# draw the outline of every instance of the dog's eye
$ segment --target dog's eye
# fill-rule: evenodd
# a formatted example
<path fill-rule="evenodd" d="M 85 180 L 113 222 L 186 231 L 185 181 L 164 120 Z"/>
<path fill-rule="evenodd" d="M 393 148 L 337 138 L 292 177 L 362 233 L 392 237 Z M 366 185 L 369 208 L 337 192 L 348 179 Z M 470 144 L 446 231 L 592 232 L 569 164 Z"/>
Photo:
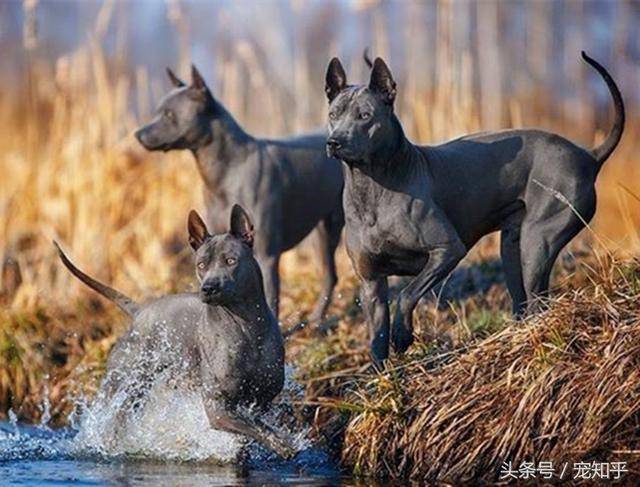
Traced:
<path fill-rule="evenodd" d="M 163 116 L 168 119 L 168 120 L 173 121 L 175 117 L 174 113 L 170 110 L 169 109 L 165 109 L 163 112 Z"/>
<path fill-rule="evenodd" d="M 336 120 L 338 119 L 338 115 L 337 112 L 333 111 L 331 112 L 329 112 L 329 119 L 332 120 Z"/>
<path fill-rule="evenodd" d="M 367 120 L 371 118 L 371 113 L 367 112 L 360 112 L 358 116 L 359 119 L 362 120 Z"/>
<path fill-rule="evenodd" d="M 203 270 L 205 268 L 205 264 L 204 262 L 200 262 L 197 264 L 197 268 L 200 270 Z"/>
<path fill-rule="evenodd" d="M 226 259 L 226 264 L 230 266 L 233 265 L 235 265 L 237 261 L 235 258 L 231 257 L 230 257 Z"/>

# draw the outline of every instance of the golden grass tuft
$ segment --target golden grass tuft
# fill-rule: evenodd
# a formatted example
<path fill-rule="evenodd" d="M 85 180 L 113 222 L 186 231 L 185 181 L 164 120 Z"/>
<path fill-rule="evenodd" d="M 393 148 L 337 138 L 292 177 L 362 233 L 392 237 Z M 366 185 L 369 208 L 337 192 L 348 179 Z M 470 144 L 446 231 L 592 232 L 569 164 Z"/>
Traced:
<path fill-rule="evenodd" d="M 20 420 L 34 422 L 42 419 L 48 403 L 49 426 L 61 426 L 66 424 L 77 400 L 92 397 L 104 372 L 107 356 L 118 336 L 125 330 L 126 325 L 120 318 L 117 310 L 103 308 L 100 301 L 93 300 L 88 303 L 79 302 L 72 310 L 51 306 L 47 309 L 39 308 L 29 312 L 14 313 L 0 309 L 0 404 L 5 411 L 10 408 Z"/>
<path fill-rule="evenodd" d="M 609 461 L 618 458 L 629 462 L 629 470 L 637 472 L 640 467 L 640 286 L 640 261 L 618 263 L 607 258 L 592 275 L 590 284 L 560 295 L 549 303 L 546 311 L 522 323 L 513 323 L 502 331 L 458 353 L 414 358 L 382 374 L 359 381 L 347 401 L 357 413 L 352 416 L 346 428 L 342 457 L 345 464 L 357 473 L 426 480 L 455 481 L 474 479 L 496 480 L 503 462 L 541 461 L 574 462 L 590 460 Z"/>

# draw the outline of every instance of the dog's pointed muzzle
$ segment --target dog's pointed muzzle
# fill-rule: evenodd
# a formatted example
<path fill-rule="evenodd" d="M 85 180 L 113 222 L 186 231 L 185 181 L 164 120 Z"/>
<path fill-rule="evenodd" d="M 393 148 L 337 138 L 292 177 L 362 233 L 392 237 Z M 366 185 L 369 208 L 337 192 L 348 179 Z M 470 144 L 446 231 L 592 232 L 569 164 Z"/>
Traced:
<path fill-rule="evenodd" d="M 338 153 L 342 146 L 341 142 L 334 138 L 329 138 L 326 143 L 326 147 L 327 155 L 330 157 L 335 157 L 339 154 Z"/>

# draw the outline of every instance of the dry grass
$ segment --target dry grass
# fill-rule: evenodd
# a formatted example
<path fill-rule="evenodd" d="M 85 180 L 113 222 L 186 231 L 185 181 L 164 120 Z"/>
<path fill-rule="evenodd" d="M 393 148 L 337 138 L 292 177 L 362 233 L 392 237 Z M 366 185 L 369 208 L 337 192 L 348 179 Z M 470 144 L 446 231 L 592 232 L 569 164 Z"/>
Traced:
<path fill-rule="evenodd" d="M 589 460 L 608 461 L 618 458 L 628 461 L 630 470 L 638 474 L 640 467 L 640 339 L 640 262 L 615 263 L 608 260 L 589 273 L 590 284 L 563 294 L 551 302 L 547 311 L 523 323 L 515 323 L 498 333 L 463 350 L 439 354 L 414 352 L 407 360 L 398 362 L 386 373 L 357 380 L 345 399 L 332 403 L 337 409 L 354 411 L 346 427 L 342 456 L 344 463 L 358 473 L 427 480 L 456 481 L 475 479 L 495 480 L 503 462 L 541 461 L 572 462 Z"/>
<path fill-rule="evenodd" d="M 123 323 L 113 311 L 105 310 L 97 301 L 89 304 L 81 303 L 71 311 L 52 306 L 47 309 L 39 309 L 28 312 L 14 313 L 0 310 L 0 402 L 6 410 L 10 407 L 20 420 L 34 422 L 40 420 L 44 412 L 45 400 L 50 403 L 50 426 L 64 426 L 76 400 L 94 395 L 103 373 L 108 354 L 117 337 L 124 331 Z"/>

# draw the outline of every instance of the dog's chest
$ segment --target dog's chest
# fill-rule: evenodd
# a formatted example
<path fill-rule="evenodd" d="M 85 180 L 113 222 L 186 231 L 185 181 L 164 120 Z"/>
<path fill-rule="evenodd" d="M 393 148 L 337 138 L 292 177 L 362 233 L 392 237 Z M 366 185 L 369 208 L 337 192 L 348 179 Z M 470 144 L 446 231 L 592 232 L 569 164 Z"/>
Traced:
<path fill-rule="evenodd" d="M 372 184 L 363 184 L 364 181 L 360 181 L 359 184 L 349 180 L 347 187 L 345 188 L 343 200 L 347 221 L 356 226 L 373 228 L 378 222 L 378 216 L 379 206 L 384 195 L 382 190 L 379 186 Z"/>
<path fill-rule="evenodd" d="M 392 189 L 377 182 L 356 168 L 351 172 L 347 172 L 343 199 L 345 212 L 346 228 L 346 241 L 350 256 L 360 275 L 372 277 L 382 275 L 416 275 L 426 263 L 427 254 L 425 244 L 428 239 L 424 231 L 427 226 L 432 208 L 431 203 L 418 183 L 407 186 L 403 189 Z"/>
<path fill-rule="evenodd" d="M 403 204 L 396 207 L 377 207 L 373 206 L 361 212 L 351 212 L 347 210 L 347 245 L 355 265 L 361 275 L 413 275 L 419 272 L 426 260 L 426 254 L 423 250 L 422 240 L 417 226 L 403 210 Z"/>
<path fill-rule="evenodd" d="M 202 372 L 203 379 L 207 386 L 221 394 L 226 398 L 235 402 L 247 401 L 252 402 L 258 402 L 265 394 L 266 389 L 272 387 L 269 367 L 274 368 L 274 364 L 265 359 L 262 348 L 255 338 L 247 336 L 239 327 L 231 327 L 223 331 L 204 329 L 200 336 L 200 349 Z"/>

